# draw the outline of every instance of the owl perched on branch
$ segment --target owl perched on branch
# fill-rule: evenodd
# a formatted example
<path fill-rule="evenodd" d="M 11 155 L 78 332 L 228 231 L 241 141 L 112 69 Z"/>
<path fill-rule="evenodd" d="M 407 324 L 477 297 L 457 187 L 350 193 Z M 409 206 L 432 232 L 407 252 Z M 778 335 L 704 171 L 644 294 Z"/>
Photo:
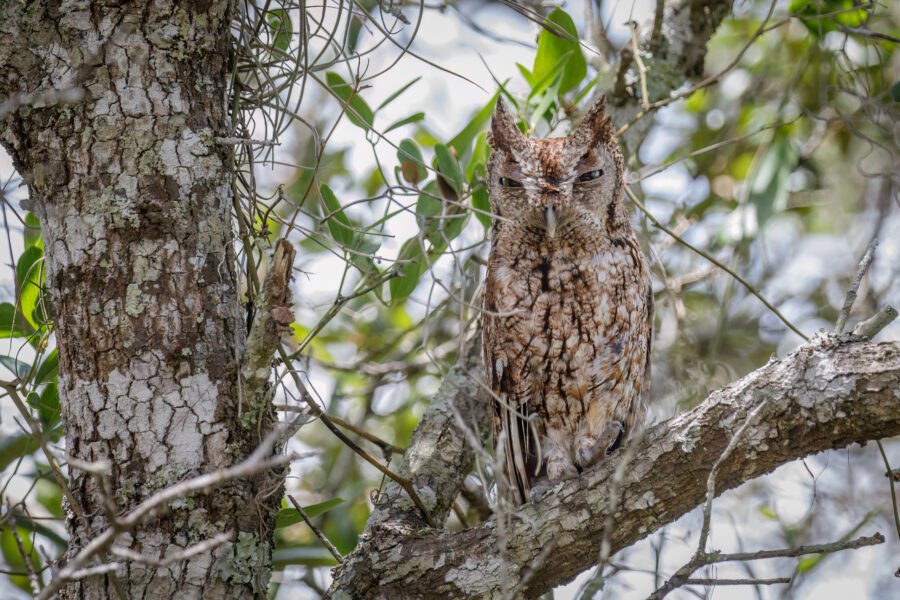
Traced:
<path fill-rule="evenodd" d="M 486 376 L 494 397 L 494 446 L 513 500 L 524 503 L 536 488 L 575 476 L 603 458 L 643 424 L 649 392 L 649 363 L 652 326 L 652 294 L 647 264 L 631 226 L 623 194 L 623 160 L 602 100 L 595 105 L 567 138 L 528 139 L 520 132 L 502 100 L 498 100 L 489 139 L 492 150 L 488 168 L 490 199 L 495 218 L 485 287 L 483 347 Z"/>

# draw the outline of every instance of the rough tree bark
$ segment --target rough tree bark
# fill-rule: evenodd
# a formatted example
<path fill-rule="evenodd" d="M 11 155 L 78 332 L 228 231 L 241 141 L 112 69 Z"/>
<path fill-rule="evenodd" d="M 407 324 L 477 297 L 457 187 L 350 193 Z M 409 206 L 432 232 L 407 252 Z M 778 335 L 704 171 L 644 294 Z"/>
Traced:
<path fill-rule="evenodd" d="M 361 598 L 501 598 L 528 573 L 528 582 L 516 595 L 534 597 L 567 581 L 598 562 L 601 543 L 606 536 L 612 552 L 628 547 L 703 502 L 708 475 L 737 430 L 762 405 L 727 460 L 718 467 L 717 494 L 773 470 L 779 465 L 821 451 L 900 434 L 900 343 L 869 343 L 841 344 L 833 337 L 807 344 L 781 361 L 774 361 L 711 396 L 699 406 L 649 430 L 632 448 L 619 450 L 609 460 L 585 472 L 580 479 L 556 485 L 540 502 L 523 506 L 513 514 L 505 533 L 500 531 L 494 518 L 460 533 L 429 529 L 394 485 L 386 494 L 393 500 L 375 511 L 356 550 L 339 565 L 328 596 L 336 599 Z M 433 517 L 447 518 L 446 507 L 459 491 L 460 478 L 450 475 L 471 469 L 473 450 L 463 459 L 458 445 L 467 443 L 448 402 L 462 409 L 476 400 L 447 389 L 429 412 L 427 429 L 415 433 L 400 470 L 437 509 Z M 442 462 L 435 440 L 460 439 Z M 612 481 L 622 461 L 626 461 L 620 482 Z M 430 471 L 443 472 L 440 488 Z"/>
<path fill-rule="evenodd" d="M 246 336 L 234 266 L 228 148 L 215 144 L 215 137 L 231 134 L 226 111 L 226 78 L 230 48 L 230 3 L 225 0 L 194 2 L 24 2 L 9 0 L 0 5 L 0 97 L 3 101 L 1 139 L 29 188 L 32 208 L 40 217 L 45 244 L 47 283 L 59 350 L 59 388 L 69 454 L 84 461 L 108 460 L 115 505 L 123 512 L 155 492 L 189 476 L 228 466 L 242 459 L 257 445 L 263 412 L 247 410 L 239 419 L 239 367 Z M 222 532 L 233 532 L 235 541 L 161 569 L 138 562 L 126 562 L 115 578 L 97 576 L 70 583 L 62 594 L 68 598 L 172 598 L 263 598 L 268 581 L 274 514 L 280 500 L 278 475 L 231 483 L 211 493 L 172 504 L 169 513 L 136 529 L 118 543 L 147 557 L 161 559 Z M 71 487 L 79 506 L 67 506 L 71 557 L 95 534 L 110 526 L 98 479 L 71 468 Z"/>

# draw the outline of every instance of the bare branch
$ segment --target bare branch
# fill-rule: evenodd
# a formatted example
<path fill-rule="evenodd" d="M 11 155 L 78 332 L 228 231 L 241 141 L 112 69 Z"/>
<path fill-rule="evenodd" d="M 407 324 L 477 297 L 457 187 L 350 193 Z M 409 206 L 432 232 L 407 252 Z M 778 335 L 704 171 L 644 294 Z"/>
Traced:
<path fill-rule="evenodd" d="M 858 290 L 862 280 L 873 260 L 875 251 L 878 245 L 878 239 L 871 242 L 859 264 L 855 278 L 848 290 L 841 310 L 834 329 L 834 333 L 839 334 L 843 332 L 845 326 L 851 310 L 856 300 Z"/>
<path fill-rule="evenodd" d="M 884 306 L 880 311 L 870 318 L 858 324 L 853 330 L 852 335 L 868 340 L 873 338 L 883 329 L 897 318 L 898 312 L 893 306 Z"/>
<path fill-rule="evenodd" d="M 110 549 L 110 554 L 129 561 L 151 565 L 157 567 L 165 567 L 178 562 L 186 560 L 194 556 L 208 552 L 221 545 L 234 539 L 234 532 L 224 532 L 204 541 L 189 547 L 184 550 L 160 559 L 149 557 L 124 547 L 112 546 Z"/>
<path fill-rule="evenodd" d="M 745 579 L 714 579 L 694 578 L 685 580 L 683 585 L 718 586 L 756 585 L 787 584 L 791 582 L 791 578 L 787 577 L 782 578 L 762 579 L 749 578 Z"/>

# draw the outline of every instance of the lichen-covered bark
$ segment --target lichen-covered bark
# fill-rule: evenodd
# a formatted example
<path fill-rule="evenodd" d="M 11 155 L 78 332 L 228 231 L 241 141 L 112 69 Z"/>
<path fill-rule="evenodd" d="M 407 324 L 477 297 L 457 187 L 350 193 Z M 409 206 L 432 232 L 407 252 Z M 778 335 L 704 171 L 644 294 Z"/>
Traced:
<path fill-rule="evenodd" d="M 230 132 L 225 110 L 230 8 L 226 0 L 130 2 L 26 2 L 6 0 L 0 6 L 0 95 L 13 110 L 3 116 L 0 138 L 29 187 L 31 206 L 41 219 L 46 253 L 47 281 L 60 355 L 59 385 L 69 454 L 86 461 L 109 460 L 117 508 L 126 510 L 155 492 L 188 476 L 230 465 L 249 454 L 258 439 L 258 428 L 241 429 L 238 418 L 239 361 L 247 334 L 237 295 L 230 214 L 229 150 L 213 140 Z M 267 580 L 273 520 L 280 494 L 265 493 L 279 484 L 277 477 L 234 483 L 208 495 L 189 498 L 125 538 L 131 550 L 160 559 L 221 532 L 234 531 L 236 541 L 161 570 L 131 561 L 117 575 L 128 598 L 244 598 L 264 595 Z M 90 523 L 78 522 L 69 506 L 70 556 L 107 525 L 98 480 L 73 468 L 70 485 Z M 116 597 L 109 578 L 93 577 L 69 584 L 63 595 L 68 598 Z"/>
<path fill-rule="evenodd" d="M 495 519 L 458 533 L 423 529 L 401 532 L 374 527 L 336 572 L 330 598 L 501 598 L 505 581 L 517 582 L 528 569 L 534 572 L 523 594 L 530 598 L 567 581 L 597 562 L 609 511 L 611 489 L 619 494 L 608 537 L 613 552 L 631 545 L 704 501 L 708 474 L 739 427 L 746 422 L 750 413 L 766 401 L 717 473 L 717 494 L 764 474 L 789 461 L 820 451 L 900 434 L 900 343 L 860 343 L 841 345 L 832 337 L 806 345 L 781 361 L 774 361 L 716 393 L 696 408 L 650 429 L 631 449 L 621 449 L 608 460 L 585 472 L 580 479 L 559 484 L 538 503 L 522 506 L 512 517 L 503 540 L 507 548 L 502 554 Z M 612 484 L 617 467 L 627 453 L 633 452 L 620 484 Z M 441 498 L 455 493 L 454 488 L 440 491 Z M 549 545 L 553 550 L 536 560 Z"/>

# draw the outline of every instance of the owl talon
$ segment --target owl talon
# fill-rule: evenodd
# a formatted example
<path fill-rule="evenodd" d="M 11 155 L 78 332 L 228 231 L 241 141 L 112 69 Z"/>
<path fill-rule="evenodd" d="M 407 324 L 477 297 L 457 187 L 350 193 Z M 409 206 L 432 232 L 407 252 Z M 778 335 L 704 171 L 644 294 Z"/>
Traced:
<path fill-rule="evenodd" d="M 544 480 L 534 485 L 531 489 L 529 495 L 529 499 L 532 504 L 535 504 L 541 501 L 546 495 L 552 486 L 549 481 Z"/>
<path fill-rule="evenodd" d="M 606 457 L 611 449 L 618 441 L 624 431 L 624 427 L 622 423 L 618 421 L 610 421 L 606 425 L 596 440 L 589 436 L 581 439 L 577 445 L 576 456 L 575 463 L 583 469 L 590 467 Z"/>
<path fill-rule="evenodd" d="M 578 473 L 574 465 L 566 458 L 560 458 L 560 459 L 548 461 L 547 470 L 547 477 L 550 483 L 554 483 L 565 480 L 576 478 Z"/>

